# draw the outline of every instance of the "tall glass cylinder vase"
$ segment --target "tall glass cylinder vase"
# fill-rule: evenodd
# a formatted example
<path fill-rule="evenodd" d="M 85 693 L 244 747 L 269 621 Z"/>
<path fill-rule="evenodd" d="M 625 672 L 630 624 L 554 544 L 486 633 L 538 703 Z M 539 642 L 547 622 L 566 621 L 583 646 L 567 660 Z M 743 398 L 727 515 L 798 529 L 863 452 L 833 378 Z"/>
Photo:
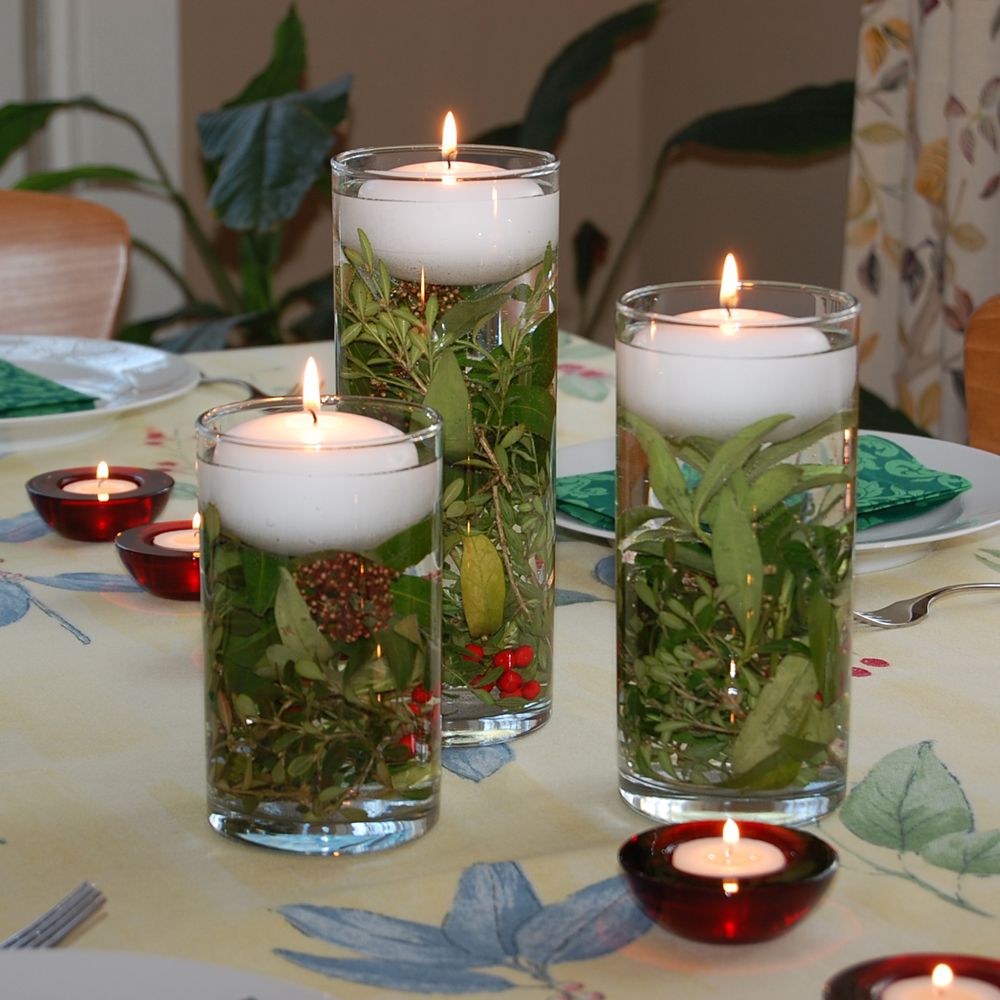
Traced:
<path fill-rule="evenodd" d="M 833 809 L 843 796 L 847 755 L 850 599 L 854 513 L 858 305 L 846 293 L 805 286 L 746 281 L 721 296 L 719 282 L 651 286 L 625 294 L 617 309 L 617 599 L 619 788 L 628 805 L 665 823 L 733 815 L 781 823 L 807 822 Z"/>
<path fill-rule="evenodd" d="M 432 410 L 396 401 L 330 397 L 306 411 L 300 399 L 269 399 L 233 404 L 208 411 L 198 421 L 198 461 L 205 666 L 209 822 L 222 834 L 269 847 L 311 854 L 360 853 L 400 844 L 427 831 L 437 819 L 440 772 L 440 419 Z"/>
<path fill-rule="evenodd" d="M 439 147 L 361 149 L 342 154 L 332 162 L 335 259 L 334 297 L 340 386 L 343 391 L 406 400 L 435 408 L 444 419 L 443 728 L 445 744 L 471 744 L 506 740 L 531 731 L 547 721 L 551 709 L 554 594 L 554 443 L 557 328 L 558 162 L 548 153 L 498 147 L 459 146 L 453 160 L 442 160 Z"/>

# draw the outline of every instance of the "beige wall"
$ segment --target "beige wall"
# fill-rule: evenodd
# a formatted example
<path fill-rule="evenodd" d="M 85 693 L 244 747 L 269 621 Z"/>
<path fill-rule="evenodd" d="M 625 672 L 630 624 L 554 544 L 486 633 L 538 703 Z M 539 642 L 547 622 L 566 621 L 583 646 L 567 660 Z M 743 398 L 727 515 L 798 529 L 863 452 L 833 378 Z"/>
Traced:
<path fill-rule="evenodd" d="M 674 0 L 647 42 L 621 51 L 603 82 L 575 106 L 560 150 L 562 197 L 561 325 L 572 330 L 580 321 L 580 307 L 573 289 L 571 247 L 573 234 L 584 217 L 595 221 L 618 244 L 637 204 L 661 142 L 671 131 L 707 110 L 774 96 L 801 84 L 853 77 L 859 0 Z M 630 0 L 502 0 L 384 0 L 350 4 L 339 0 L 298 0 L 309 47 L 309 85 L 317 85 L 350 70 L 354 75 L 347 146 L 435 142 L 443 112 L 452 107 L 466 136 L 520 117 L 545 64 L 572 38 L 601 19 L 628 6 Z M 755 277 L 838 283 L 846 167 L 846 157 L 796 172 L 686 164 L 672 171 L 645 236 L 622 276 L 622 290 L 639 283 L 715 275 L 723 248 L 741 250 Z M 268 58 L 273 29 L 286 10 L 285 0 L 180 0 L 184 183 L 198 205 L 205 201 L 193 134 L 195 116 L 235 95 Z M 287 284 L 314 276 L 331 265 L 329 207 L 317 199 L 309 226 L 295 237 L 294 254 L 280 277 Z M 609 316 L 600 339 L 611 339 Z M 189 253 L 188 270 L 198 271 Z"/>

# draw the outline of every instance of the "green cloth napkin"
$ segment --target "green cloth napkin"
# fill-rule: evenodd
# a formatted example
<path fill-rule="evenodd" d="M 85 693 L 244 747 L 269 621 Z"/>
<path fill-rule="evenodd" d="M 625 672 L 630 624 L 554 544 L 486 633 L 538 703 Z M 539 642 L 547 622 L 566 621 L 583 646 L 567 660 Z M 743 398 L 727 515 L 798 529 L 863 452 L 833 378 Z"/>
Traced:
<path fill-rule="evenodd" d="M 971 484 L 965 477 L 927 468 L 908 452 L 893 442 L 875 435 L 860 435 L 858 446 L 857 526 L 859 531 L 880 524 L 912 517 L 949 500 L 970 488 Z M 556 482 L 556 504 L 560 511 L 587 524 L 607 530 L 614 530 L 615 496 L 615 474 L 612 470 L 558 478 Z"/>
<path fill-rule="evenodd" d="M 6 361 L 0 360 L 0 418 L 21 417 L 70 412 L 94 409 L 95 398 L 28 371 Z"/>

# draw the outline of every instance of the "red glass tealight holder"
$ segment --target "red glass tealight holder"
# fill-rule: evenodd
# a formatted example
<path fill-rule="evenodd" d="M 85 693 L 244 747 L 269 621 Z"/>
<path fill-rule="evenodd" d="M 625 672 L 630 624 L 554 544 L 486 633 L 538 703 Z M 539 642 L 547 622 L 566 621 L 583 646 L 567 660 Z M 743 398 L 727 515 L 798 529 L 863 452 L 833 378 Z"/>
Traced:
<path fill-rule="evenodd" d="M 156 537 L 168 535 L 183 539 L 195 530 L 189 521 L 163 521 L 131 528 L 120 533 L 114 541 L 122 562 L 139 585 L 156 596 L 176 600 L 198 600 L 200 596 L 200 561 L 199 552 L 188 547 L 170 547 L 156 542 Z"/>
<path fill-rule="evenodd" d="M 29 480 L 25 487 L 37 512 L 52 529 L 67 538 L 84 541 L 110 541 L 122 530 L 151 521 L 163 510 L 174 484 L 173 478 L 163 472 L 132 467 L 115 466 L 108 469 L 108 479 L 117 483 L 133 483 L 135 488 L 120 487 L 121 492 L 101 493 L 74 492 L 69 488 L 75 483 L 94 481 L 95 467 L 68 468 L 40 474 Z"/>
<path fill-rule="evenodd" d="M 894 994 L 916 1000 L 922 997 L 959 998 L 975 997 L 985 1000 L 1000 997 L 1000 961 L 983 957 L 960 954 L 912 953 L 879 958 L 860 963 L 841 971 L 826 983 L 823 994 L 824 1000 L 891 1000 Z M 935 967 L 942 964 L 948 966 L 955 979 L 950 985 L 935 989 L 931 978 Z"/>
<path fill-rule="evenodd" d="M 811 911 L 828 888 L 837 867 L 837 855 L 833 848 L 818 838 L 803 831 L 756 822 L 739 821 L 739 833 L 745 844 L 764 842 L 780 867 L 765 874 L 725 874 L 721 876 L 694 874 L 675 865 L 674 854 L 683 843 L 721 839 L 724 823 L 719 819 L 656 827 L 626 840 L 619 852 L 619 860 L 632 891 L 647 916 L 664 928 L 688 939 L 713 943 L 749 943 L 769 940 L 788 931 Z"/>

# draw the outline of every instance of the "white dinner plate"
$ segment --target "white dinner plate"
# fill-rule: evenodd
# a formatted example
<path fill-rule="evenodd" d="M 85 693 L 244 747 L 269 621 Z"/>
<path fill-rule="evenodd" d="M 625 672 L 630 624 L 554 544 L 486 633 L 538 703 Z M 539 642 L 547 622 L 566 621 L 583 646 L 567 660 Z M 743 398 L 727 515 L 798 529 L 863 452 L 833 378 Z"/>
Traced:
<path fill-rule="evenodd" d="M 872 527 L 858 533 L 855 548 L 855 572 L 866 573 L 906 564 L 925 555 L 936 542 L 961 536 L 1000 524 L 1000 456 L 948 441 L 878 431 L 879 436 L 895 442 L 927 467 L 965 477 L 972 483 L 971 488 L 953 499 L 916 517 Z M 558 450 L 556 462 L 558 476 L 577 475 L 613 469 L 615 464 L 614 439 L 603 439 Z M 591 526 L 559 511 L 555 518 L 559 525 L 577 532 L 603 538 L 614 538 L 613 532 Z"/>
<path fill-rule="evenodd" d="M 118 415 L 183 395 L 197 385 L 200 375 L 197 369 L 183 357 L 146 346 L 119 341 L 50 336 L 0 335 L 0 358 L 98 399 L 94 409 L 65 413 L 19 417 L 0 418 L 0 451 L 17 451 L 61 445 L 90 437 L 102 432 Z"/>
<path fill-rule="evenodd" d="M 0 995 L 11 1000 L 154 1000 L 261 1000 L 332 1000 L 332 994 L 317 992 L 280 980 L 213 964 L 139 953 L 73 949 L 8 950 L 0 952 Z"/>

